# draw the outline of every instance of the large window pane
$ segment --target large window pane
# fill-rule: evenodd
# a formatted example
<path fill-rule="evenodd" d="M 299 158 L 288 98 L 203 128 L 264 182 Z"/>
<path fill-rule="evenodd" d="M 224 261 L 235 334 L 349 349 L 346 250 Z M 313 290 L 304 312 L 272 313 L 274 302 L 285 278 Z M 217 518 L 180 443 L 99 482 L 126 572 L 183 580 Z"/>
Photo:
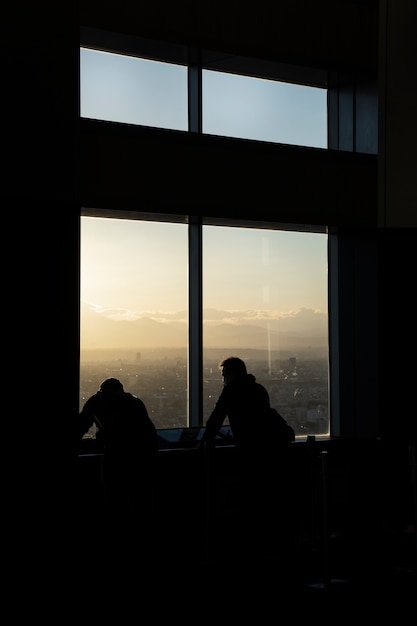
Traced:
<path fill-rule="evenodd" d="M 203 308 L 204 384 L 203 389 L 204 421 L 206 421 L 221 390 L 221 373 L 218 367 L 220 360 L 229 356 L 239 356 L 245 360 L 249 370 L 269 391 L 272 405 L 276 407 L 293 427 L 297 435 L 317 434 L 329 434 L 328 392 L 328 290 L 327 235 L 322 233 L 296 232 L 213 226 L 203 226 Z"/>
<path fill-rule="evenodd" d="M 203 70 L 203 132 L 209 134 L 273 142 L 310 147 L 327 148 L 327 91 L 323 89 L 207 70 Z"/>
<path fill-rule="evenodd" d="M 180 130 L 187 130 L 188 126 L 187 69 L 182 66 L 84 48 L 80 48 L 80 112 L 82 117 L 102 120 Z"/>
<path fill-rule="evenodd" d="M 187 347 L 188 325 L 188 233 L 186 224 L 91 217 L 83 216 L 81 220 L 81 253 L 80 408 L 88 397 L 97 391 L 100 384 L 105 378 L 112 376 L 121 379 L 126 390 L 138 395 L 144 402 L 157 428 L 187 427 Z"/>
<path fill-rule="evenodd" d="M 250 372 L 267 387 L 273 404 L 291 424 L 298 436 L 329 434 L 329 418 L 327 252 L 327 235 L 322 233 L 283 231 L 225 226 L 203 226 L 203 423 L 207 420 L 221 389 L 220 360 L 234 354 L 244 359 Z M 83 216 L 81 220 L 81 317 L 80 408 L 106 377 L 113 376 L 121 378 L 125 388 L 143 399 L 158 429 L 189 427 L 188 350 L 188 228 L 186 224 L 91 217 Z"/>

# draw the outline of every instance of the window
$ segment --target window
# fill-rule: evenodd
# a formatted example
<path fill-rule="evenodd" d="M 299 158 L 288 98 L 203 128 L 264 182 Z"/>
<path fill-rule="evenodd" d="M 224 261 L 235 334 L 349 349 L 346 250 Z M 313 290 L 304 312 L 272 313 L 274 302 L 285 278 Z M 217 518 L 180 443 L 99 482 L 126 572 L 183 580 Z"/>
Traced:
<path fill-rule="evenodd" d="M 228 219 L 223 206 L 221 221 L 174 215 L 155 215 L 125 211 L 84 208 L 81 220 L 81 316 L 80 407 L 106 377 L 119 376 L 126 389 L 142 397 L 158 430 L 185 429 L 204 424 L 221 389 L 220 360 L 235 353 L 246 361 L 249 369 L 268 389 L 272 402 L 293 426 L 297 436 L 329 435 L 329 358 L 327 280 L 327 234 L 325 226 L 290 226 Z M 301 68 L 294 70 L 282 65 L 194 50 L 153 42 L 106 35 L 106 46 L 100 33 L 83 28 L 80 55 L 80 114 L 84 118 L 246 139 L 321 148 L 327 148 L 327 76 Z"/>
<path fill-rule="evenodd" d="M 203 288 L 204 420 L 208 418 L 219 391 L 219 371 L 217 366 L 221 359 L 231 355 L 240 356 L 246 362 L 248 369 L 269 391 L 271 402 L 289 421 L 298 435 L 314 434 L 321 435 L 329 433 L 328 393 L 328 346 L 327 237 L 325 233 L 300 232 L 269 229 L 203 226 Z"/>
<path fill-rule="evenodd" d="M 327 236 L 325 232 L 303 232 L 227 225 L 174 223 L 139 219 L 117 219 L 84 215 L 81 220 L 81 328 L 80 407 L 106 377 L 115 376 L 123 381 L 125 389 L 141 397 L 158 429 L 183 428 L 204 424 L 221 389 L 220 359 L 236 354 L 245 360 L 251 373 L 267 387 L 273 403 L 293 426 L 298 436 L 329 434 L 327 296 Z M 192 346 L 192 331 L 188 323 L 190 310 L 202 293 L 201 319 L 195 320 L 203 335 L 201 355 Z M 199 238 L 189 230 L 202 232 L 202 271 L 191 278 L 189 262 L 200 251 L 188 249 L 198 246 Z M 197 370 L 200 357 L 202 361 L 202 382 L 189 376 Z M 193 404 L 189 397 L 200 392 L 202 397 Z"/>
<path fill-rule="evenodd" d="M 129 56 L 82 48 L 80 52 L 80 71 L 81 117 L 124 123 L 137 124 L 182 130 L 187 130 L 187 70 L 182 66 Z"/>
<path fill-rule="evenodd" d="M 80 117 L 185 131 L 192 130 L 215 135 L 312 147 L 327 148 L 327 92 L 325 79 L 304 70 L 299 83 L 288 80 L 288 69 L 275 64 L 262 72 L 273 75 L 273 79 L 242 71 L 245 59 L 213 61 L 211 53 L 203 54 L 198 64 L 188 63 L 192 53 L 176 52 L 175 56 L 182 63 L 168 62 L 144 56 L 136 49 L 136 54 L 122 54 L 100 49 L 97 43 L 80 49 Z M 161 56 L 160 45 L 157 52 L 148 44 L 141 47 L 140 52 Z M 214 71 L 213 66 L 223 68 Z"/>
<path fill-rule="evenodd" d="M 327 93 L 324 89 L 220 72 L 205 70 L 203 74 L 203 132 L 225 136 L 323 148 L 327 148 Z"/>
<path fill-rule="evenodd" d="M 81 220 L 81 243 L 80 408 L 87 398 L 94 393 L 105 378 L 116 377 L 122 380 L 126 390 L 142 398 L 152 419 L 159 428 L 187 427 L 188 264 L 187 249 L 187 225 L 178 223 L 164 223 L 140 220 L 101 218 L 84 216 Z"/>

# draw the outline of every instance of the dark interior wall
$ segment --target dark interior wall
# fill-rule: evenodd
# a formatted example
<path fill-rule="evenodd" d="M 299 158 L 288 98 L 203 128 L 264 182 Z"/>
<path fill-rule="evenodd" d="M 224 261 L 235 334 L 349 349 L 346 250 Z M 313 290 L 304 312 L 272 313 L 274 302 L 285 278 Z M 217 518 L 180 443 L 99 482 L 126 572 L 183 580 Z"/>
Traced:
<path fill-rule="evenodd" d="M 78 409 L 79 316 L 78 257 L 79 204 L 78 199 L 78 73 L 77 69 L 78 39 L 77 19 L 70 2 L 56 8 L 52 22 L 45 7 L 26 6 L 24 11 L 15 6 L 13 15 L 8 5 L 4 18 L 7 27 L 2 32 L 2 87 L 6 96 L 2 99 L 4 159 L 0 195 L 3 216 L 7 223 L 4 233 L 11 250 L 7 273 L 13 275 L 13 285 L 6 298 L 11 308 L 6 333 L 12 344 L 14 395 L 19 399 L 19 416 L 13 436 L 18 445 L 10 447 L 20 458 L 13 465 L 14 512 L 29 521 L 34 510 L 49 512 L 41 518 L 47 533 L 60 513 L 60 498 L 65 499 L 65 484 L 62 480 L 68 468 L 68 459 L 65 453 L 69 421 Z M 40 532 L 33 518 L 33 533 Z"/>
<path fill-rule="evenodd" d="M 126 2 L 119 4 L 116 12 L 112 1 L 87 0 L 80 4 L 80 23 L 85 26 L 138 35 L 150 38 L 183 43 L 232 53 L 264 57 L 284 62 L 342 69 L 361 67 L 364 72 L 374 74 L 377 66 L 378 4 L 376 0 L 355 1 L 349 0 L 324 0 L 312 3 L 307 0 L 288 0 L 281 2 L 262 0 L 252 7 L 244 7 L 236 0 L 224 3 L 220 0 L 200 2 L 190 0 L 177 2 L 149 3 Z"/>
<path fill-rule="evenodd" d="M 242 140 L 187 134 L 178 132 L 130 127 L 126 129 L 104 123 L 82 120 L 80 136 L 80 201 L 85 206 L 118 207 L 157 212 L 197 213 L 207 216 L 249 217 L 256 214 L 258 219 L 290 223 L 372 227 L 377 224 L 377 163 L 374 155 L 307 149 L 290 146 L 268 145 Z"/>
<path fill-rule="evenodd" d="M 415 34 L 417 19 L 417 3 L 413 0 L 380 0 L 379 51 L 379 91 L 380 95 L 379 112 L 379 195 L 378 200 L 380 217 L 379 224 L 383 227 L 404 229 L 410 227 L 417 228 L 417 188 L 415 176 L 417 169 L 417 155 L 415 147 L 417 140 L 417 89 L 414 69 L 417 59 L 417 40 Z"/>
<path fill-rule="evenodd" d="M 339 375 L 338 386 L 335 397 L 339 403 L 338 412 L 333 410 L 335 421 L 333 432 L 335 436 L 351 438 L 366 438 L 370 439 L 380 436 L 378 401 L 378 297 L 378 241 L 376 230 L 364 228 L 346 229 L 338 229 L 337 242 L 337 262 L 331 272 L 337 271 L 335 293 L 331 293 L 331 306 L 335 308 L 330 318 L 330 324 L 337 318 L 338 328 L 336 346 L 331 342 L 331 358 L 336 362 Z M 335 415 L 339 415 L 339 425 Z"/>
<path fill-rule="evenodd" d="M 386 442 L 417 445 L 417 417 L 414 394 L 416 382 L 416 326 L 414 306 L 414 290 L 412 286 L 415 281 L 416 263 L 415 253 L 417 242 L 417 230 L 406 228 L 385 228 L 378 231 L 379 260 L 378 275 L 379 308 L 378 313 L 379 374 L 380 382 L 380 411 L 381 433 Z"/>

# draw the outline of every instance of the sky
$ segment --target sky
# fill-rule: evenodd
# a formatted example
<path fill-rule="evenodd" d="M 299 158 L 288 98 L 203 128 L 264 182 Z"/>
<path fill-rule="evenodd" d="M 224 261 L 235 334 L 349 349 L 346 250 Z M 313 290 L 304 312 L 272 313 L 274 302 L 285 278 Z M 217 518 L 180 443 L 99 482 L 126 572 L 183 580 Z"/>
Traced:
<path fill-rule="evenodd" d="M 203 133 L 321 148 L 327 148 L 327 91 L 323 89 L 213 71 L 203 70 L 202 83 Z M 187 69 L 183 66 L 80 48 L 80 111 L 82 117 L 182 130 L 187 130 L 188 120 L 187 101 Z"/>
<path fill-rule="evenodd" d="M 215 327 L 226 323 L 230 331 L 240 325 L 265 327 L 270 325 L 275 330 L 324 335 L 327 327 L 327 235 L 320 233 L 289 232 L 210 226 L 203 226 L 203 304 L 205 325 Z M 81 217 L 81 260 L 82 348 L 97 346 L 101 341 L 103 347 L 117 347 L 115 327 L 100 324 L 98 317 L 120 322 L 134 322 L 149 318 L 159 323 L 186 324 L 188 316 L 188 225 L 91 217 Z M 100 328 L 103 334 L 102 341 L 97 337 Z M 153 332 L 149 326 L 145 332 Z"/>
<path fill-rule="evenodd" d="M 261 320 L 292 320 L 305 329 L 327 320 L 327 238 L 326 234 L 259 230 L 227 227 L 205 226 L 203 230 L 203 305 L 206 324 L 254 324 Z M 120 321 L 133 321 L 149 317 L 157 321 L 186 322 L 188 302 L 188 234 L 186 224 L 159 223 L 91 217 L 81 217 L 81 301 L 94 315 L 82 315 L 82 342 L 89 334 L 87 323 L 93 325 L 97 315 Z M 327 144 L 326 91 L 216 72 L 204 71 L 203 76 L 203 132 L 214 134 L 324 148 Z M 185 67 L 81 49 L 80 111 L 82 116 L 113 121 L 187 130 L 187 76 Z"/>

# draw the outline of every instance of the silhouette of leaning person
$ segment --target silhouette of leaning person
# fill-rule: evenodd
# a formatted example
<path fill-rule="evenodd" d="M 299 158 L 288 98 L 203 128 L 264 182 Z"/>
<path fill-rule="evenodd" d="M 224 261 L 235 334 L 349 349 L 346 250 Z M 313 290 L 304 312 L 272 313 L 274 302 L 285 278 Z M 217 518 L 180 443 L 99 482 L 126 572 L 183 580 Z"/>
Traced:
<path fill-rule="evenodd" d="M 251 458 L 255 451 L 255 444 L 254 429 L 256 429 L 256 418 L 269 409 L 270 405 L 269 395 L 265 387 L 256 381 L 255 376 L 247 372 L 246 364 L 241 358 L 231 356 L 225 359 L 220 363 L 219 367 L 222 371 L 223 387 L 213 410 L 207 421 L 203 441 L 212 443 L 224 422 L 228 418 L 234 441 L 243 461 L 248 454 Z"/>
<path fill-rule="evenodd" d="M 206 458 L 213 472 L 213 455 L 215 438 L 227 416 L 234 440 L 237 460 L 237 474 L 239 482 L 237 519 L 233 526 L 235 547 L 243 558 L 262 558 L 277 549 L 276 545 L 286 540 L 282 535 L 287 527 L 284 522 L 288 500 L 281 496 L 280 484 L 286 472 L 286 463 L 285 446 L 272 442 L 272 433 L 263 431 L 268 422 L 264 417 L 270 413 L 270 399 L 267 389 L 257 381 L 254 375 L 247 372 L 246 364 L 241 358 L 231 356 L 223 360 L 218 367 L 222 370 L 223 388 L 207 421 L 202 441 L 206 448 Z"/>
<path fill-rule="evenodd" d="M 81 437 L 95 424 L 97 428 L 96 437 L 101 443 L 103 448 L 101 467 L 101 477 L 107 509 L 113 533 L 118 527 L 124 535 L 138 526 L 144 528 L 146 524 L 150 530 L 152 523 L 155 472 L 158 447 L 157 431 L 149 416 L 144 402 L 136 396 L 125 391 L 122 383 L 117 378 L 108 378 L 102 382 L 98 391 L 86 401 L 79 415 L 79 436 Z"/>

